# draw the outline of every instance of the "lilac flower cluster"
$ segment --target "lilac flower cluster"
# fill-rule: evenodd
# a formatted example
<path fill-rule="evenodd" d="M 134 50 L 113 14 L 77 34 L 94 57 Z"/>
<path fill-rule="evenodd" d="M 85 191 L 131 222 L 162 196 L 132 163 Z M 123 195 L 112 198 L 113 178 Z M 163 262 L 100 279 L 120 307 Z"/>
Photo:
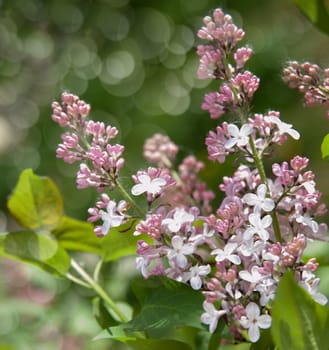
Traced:
<path fill-rule="evenodd" d="M 80 168 L 77 174 L 77 187 L 81 189 L 89 187 L 96 187 L 98 191 L 102 191 L 104 188 L 115 187 L 119 171 L 124 166 L 124 159 L 121 157 L 125 147 L 117 143 L 113 145 L 109 142 L 118 135 L 118 131 L 117 127 L 107 126 L 102 122 L 96 122 L 87 119 L 90 112 L 90 105 L 85 102 L 75 95 L 68 93 L 63 93 L 61 103 L 53 102 L 52 107 L 52 119 L 62 127 L 66 128 L 70 130 L 62 134 L 62 143 L 58 145 L 56 154 L 58 158 L 63 158 L 64 161 L 68 163 L 80 162 Z"/>
<path fill-rule="evenodd" d="M 162 275 L 190 285 L 194 290 L 200 290 L 205 297 L 201 321 L 209 327 L 209 332 L 215 332 L 219 319 L 224 319 L 234 340 L 248 339 L 252 342 L 257 342 L 260 336 L 260 329 L 271 327 L 271 306 L 280 279 L 286 270 L 293 270 L 296 281 L 320 304 L 325 304 L 328 299 L 318 291 L 319 279 L 315 274 L 318 264 L 314 258 L 306 262 L 301 258 L 309 240 L 327 240 L 327 228 L 325 224 L 318 224 L 316 218 L 326 212 L 325 206 L 319 203 L 322 194 L 317 190 L 313 172 L 307 170 L 309 159 L 297 155 L 288 162 L 272 164 L 272 174 L 269 178 L 265 173 L 263 158 L 272 152 L 275 145 L 281 145 L 290 137 L 297 139 L 301 136 L 291 125 L 282 121 L 279 112 L 270 111 L 265 114 L 251 114 L 251 102 L 259 84 L 259 78 L 243 68 L 251 55 L 251 48 L 237 46 L 244 36 L 244 32 L 233 23 L 231 17 L 216 9 L 211 17 L 204 18 L 204 25 L 198 33 L 199 38 L 208 42 L 204 45 L 199 45 L 197 50 L 200 60 L 198 74 L 201 79 L 210 78 L 220 81 L 219 90 L 206 95 L 202 107 L 209 112 L 211 118 L 216 119 L 229 112 L 238 123 L 222 122 L 214 131 L 210 131 L 205 141 L 209 159 L 221 163 L 230 155 L 238 155 L 241 162 L 232 177 L 225 176 L 218 188 L 224 194 L 224 199 L 212 207 L 211 203 L 216 196 L 199 177 L 205 165 L 193 156 L 187 156 L 175 169 L 174 165 L 178 147 L 167 136 L 156 134 L 144 143 L 144 156 L 151 166 L 132 175 L 133 184 L 129 195 L 120 184 L 118 172 L 123 164 L 122 154 L 123 146 L 108 144 L 117 133 L 117 129 L 86 120 L 90 107 L 75 96 L 63 93 L 62 104 L 53 103 L 53 120 L 72 131 L 63 135 L 63 142 L 58 148 L 57 155 L 67 162 L 82 161 L 78 175 L 78 188 L 94 186 L 100 191 L 116 188 L 125 198 L 118 203 L 103 192 L 94 208 L 89 209 L 89 222 L 102 222 L 95 227 L 96 234 L 101 236 L 109 233 L 112 227 L 117 227 L 129 220 L 138 220 L 134 234 L 140 237 L 137 248 L 136 266 L 145 278 L 154 275 Z M 148 209 L 139 208 L 132 196 L 145 196 Z M 130 207 L 134 207 L 135 213 L 129 214 Z"/>
<path fill-rule="evenodd" d="M 300 63 L 296 61 L 289 61 L 286 67 L 283 71 L 283 80 L 287 83 L 290 88 L 297 88 L 304 96 L 305 102 L 307 106 L 312 106 L 316 104 L 324 105 L 325 107 L 329 107 L 329 69 L 321 69 L 318 65 L 307 62 Z M 327 116 L 329 119 L 329 109 L 327 112 Z"/>

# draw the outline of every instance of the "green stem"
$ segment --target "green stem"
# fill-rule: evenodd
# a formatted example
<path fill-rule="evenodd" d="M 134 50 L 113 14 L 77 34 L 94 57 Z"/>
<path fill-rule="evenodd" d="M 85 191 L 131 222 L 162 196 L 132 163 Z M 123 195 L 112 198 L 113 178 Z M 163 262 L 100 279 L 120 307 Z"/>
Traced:
<path fill-rule="evenodd" d="M 122 322 L 126 323 L 129 321 L 127 317 L 123 314 L 110 297 L 104 290 L 86 271 L 72 258 L 71 261 L 71 265 L 78 274 L 86 281 L 90 288 L 91 288 L 103 299 Z"/>
<path fill-rule="evenodd" d="M 116 184 L 117 188 L 120 192 L 126 201 L 131 204 L 131 206 L 135 208 L 138 213 L 141 217 L 145 217 L 145 214 L 137 204 L 135 201 L 124 188 L 118 180 L 117 179 Z"/>
<path fill-rule="evenodd" d="M 86 288 L 91 288 L 91 286 L 90 285 L 86 283 L 82 280 L 76 277 L 69 273 L 66 273 L 65 277 L 71 281 L 82 286 Z"/>
<path fill-rule="evenodd" d="M 270 195 L 269 188 L 265 171 L 263 163 L 260 158 L 257 151 L 253 138 L 250 134 L 249 138 L 250 144 L 252 151 L 253 157 L 257 168 L 263 183 L 266 184 L 267 188 L 268 195 Z M 282 242 L 282 239 L 278 220 L 275 209 L 274 209 L 271 214 L 273 227 L 276 239 L 278 242 Z"/>

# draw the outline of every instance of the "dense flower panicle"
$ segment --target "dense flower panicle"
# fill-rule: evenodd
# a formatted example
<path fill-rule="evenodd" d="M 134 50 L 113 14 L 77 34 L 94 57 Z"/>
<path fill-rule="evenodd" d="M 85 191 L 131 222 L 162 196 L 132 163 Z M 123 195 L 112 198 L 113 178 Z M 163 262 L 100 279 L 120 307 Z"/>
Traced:
<path fill-rule="evenodd" d="M 224 78 L 225 70 L 222 60 L 222 54 L 221 50 L 217 49 L 210 45 L 199 45 L 197 49 L 197 53 L 200 57 L 200 64 L 197 73 L 199 79 L 206 79 L 211 78 L 213 79 Z"/>
<path fill-rule="evenodd" d="M 289 61 L 283 71 L 283 80 L 287 83 L 290 88 L 297 88 L 304 96 L 305 102 L 307 106 L 312 106 L 316 104 L 324 105 L 325 107 L 329 107 L 329 70 L 320 68 L 318 65 L 307 62 L 300 63 L 296 61 Z"/>
<path fill-rule="evenodd" d="M 232 77 L 231 83 L 236 90 L 238 95 L 238 98 L 241 105 L 247 101 L 251 101 L 252 98 L 259 86 L 259 78 L 248 71 L 244 71 L 243 73 L 238 73 L 233 79 Z"/>
<path fill-rule="evenodd" d="M 199 173 L 205 166 L 203 162 L 199 161 L 193 156 L 187 156 L 178 167 L 179 171 L 178 173 L 181 181 L 177 186 L 182 191 L 186 198 L 190 198 L 192 200 L 192 204 L 197 204 L 200 209 L 205 213 L 209 213 L 211 211 L 211 207 L 210 203 L 215 197 L 214 192 L 208 189 L 206 183 L 199 180 Z"/>
<path fill-rule="evenodd" d="M 235 340 L 257 342 L 260 337 L 260 330 L 271 327 L 271 308 L 280 279 L 287 270 L 293 271 L 296 281 L 321 305 L 328 301 L 318 290 L 319 280 L 315 273 L 319 265 L 314 257 L 303 263 L 302 257 L 310 239 L 328 240 L 326 226 L 315 219 L 326 212 L 326 207 L 319 203 L 322 194 L 316 189 L 315 175 L 307 169 L 309 159 L 297 155 L 292 160 L 272 164 L 271 178 L 267 177 L 262 161 L 264 156 L 270 154 L 274 145 L 281 145 L 290 137 L 296 140 L 301 136 L 291 125 L 281 120 L 279 111 L 270 111 L 265 114 L 251 113 L 252 98 L 259 86 L 259 78 L 243 68 L 253 53 L 249 47 L 235 48 L 244 34 L 221 9 L 216 9 L 210 17 L 205 17 L 203 26 L 198 33 L 198 37 L 209 42 L 205 45 L 199 45 L 197 51 L 200 58 L 200 65 L 197 73 L 200 79 L 210 78 L 222 81 L 218 91 L 207 93 L 201 108 L 210 112 L 210 118 L 217 119 L 229 111 L 240 123 L 230 123 L 225 121 L 209 132 L 205 142 L 210 160 L 224 163 L 228 155 L 235 155 L 241 163 L 230 177 L 225 175 L 218 187 L 224 197 L 213 209 L 210 203 L 216 196 L 199 177 L 206 164 L 191 156 L 184 157 L 176 172 L 173 166 L 178 148 L 167 136 L 156 134 L 144 143 L 144 157 L 157 166 L 138 171 L 132 177 L 134 183 L 130 191 L 133 196 L 145 195 L 147 203 L 147 213 L 139 212 L 138 216 L 128 214 L 129 206 L 137 206 L 128 193 L 123 192 L 125 200 L 118 203 L 102 192 L 94 208 L 89 209 L 89 222 L 102 223 L 95 226 L 95 233 L 100 236 L 130 220 L 139 220 L 133 235 L 138 236 L 136 266 L 145 279 L 153 275 L 161 275 L 189 285 L 195 290 L 200 290 L 205 298 L 201 322 L 209 326 L 209 332 L 215 332 L 219 321 L 223 319 Z M 109 143 L 119 133 L 117 129 L 100 122 L 87 121 L 90 107 L 76 96 L 64 93 L 61 104 L 53 102 L 53 120 L 71 130 L 63 134 L 62 143 L 57 150 L 57 156 L 70 163 L 81 161 L 77 177 L 78 188 L 95 187 L 100 192 L 116 187 L 120 169 L 124 163 L 122 145 Z M 287 82 L 307 94 L 308 104 L 322 101 L 319 96 L 328 86 L 329 70 L 322 73 L 319 67 L 308 64 L 300 65 L 294 62 L 285 72 Z"/>
<path fill-rule="evenodd" d="M 106 187 L 113 188 L 116 186 L 115 182 L 118 176 L 119 170 L 124 166 L 124 159 L 122 156 L 124 150 L 124 146 L 117 144 L 111 146 L 110 141 L 117 136 L 119 130 L 115 127 L 107 126 L 102 122 L 97 122 L 87 119 L 90 112 L 90 105 L 85 102 L 75 95 L 63 92 L 61 103 L 53 102 L 52 107 L 53 110 L 52 119 L 62 127 L 67 128 L 69 131 L 63 133 L 62 138 L 62 143 L 58 145 L 56 153 L 58 158 L 63 158 L 64 162 L 71 163 L 83 161 L 77 174 L 77 187 L 80 189 L 88 187 L 96 187 L 98 191 L 102 191 Z"/>
<path fill-rule="evenodd" d="M 208 158 L 211 160 L 217 161 L 220 163 L 224 163 L 226 158 L 226 156 L 231 152 L 225 146 L 226 143 L 229 137 L 228 130 L 227 131 L 228 123 L 224 122 L 221 126 L 217 126 L 216 131 L 217 132 L 211 131 L 209 131 L 208 135 L 205 141 L 206 147 L 207 145 L 208 154 Z"/>
<path fill-rule="evenodd" d="M 172 142 L 168 136 L 157 133 L 150 138 L 145 141 L 144 146 L 144 156 L 147 161 L 151 163 L 155 163 L 158 167 L 171 167 L 174 161 L 179 150 L 178 146 Z"/>
<path fill-rule="evenodd" d="M 233 49 L 239 41 L 243 39 L 244 35 L 244 31 L 236 26 L 232 21 L 231 16 L 224 14 L 222 10 L 216 8 L 213 13 L 213 18 L 209 17 L 208 16 L 204 18 L 204 26 L 198 32 L 198 37 L 205 40 L 218 42 L 225 51 L 229 51 Z"/>
<path fill-rule="evenodd" d="M 250 58 L 253 52 L 251 48 L 245 47 L 240 47 L 242 48 L 238 48 L 234 53 L 234 58 L 236 65 L 236 69 L 239 70 L 243 68 L 245 64 Z"/>

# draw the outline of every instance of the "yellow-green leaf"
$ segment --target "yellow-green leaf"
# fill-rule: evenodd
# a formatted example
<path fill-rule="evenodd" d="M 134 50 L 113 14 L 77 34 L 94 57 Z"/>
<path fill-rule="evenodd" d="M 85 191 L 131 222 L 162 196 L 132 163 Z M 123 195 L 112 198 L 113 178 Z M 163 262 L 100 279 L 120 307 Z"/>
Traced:
<path fill-rule="evenodd" d="M 0 236 L 0 256 L 30 264 L 38 267 L 47 272 L 57 276 L 62 276 L 70 269 L 70 257 L 63 248 L 59 245 L 57 241 L 43 235 L 28 231 L 23 232 L 12 232 Z"/>
<path fill-rule="evenodd" d="M 64 216 L 61 222 L 56 228 L 51 231 L 52 234 L 62 247 L 69 250 L 82 251 L 99 254 L 102 255 L 101 238 L 96 236 L 93 230 L 93 225 L 89 223 Z"/>
<path fill-rule="evenodd" d="M 44 230 L 48 231 L 57 226 L 61 221 L 63 214 L 63 202 L 62 197 L 57 187 L 52 180 L 46 177 L 42 177 L 35 175 L 31 169 L 26 169 L 20 175 L 19 180 L 10 197 L 7 204 L 11 215 L 17 220 L 19 224 L 28 229 L 36 231 L 40 231 Z"/>

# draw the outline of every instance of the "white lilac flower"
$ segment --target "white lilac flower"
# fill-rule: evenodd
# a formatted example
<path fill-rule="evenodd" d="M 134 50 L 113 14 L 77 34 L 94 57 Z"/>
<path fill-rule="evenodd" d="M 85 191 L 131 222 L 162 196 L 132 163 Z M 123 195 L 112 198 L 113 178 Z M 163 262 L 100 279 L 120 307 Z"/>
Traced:
<path fill-rule="evenodd" d="M 242 199 L 243 202 L 249 205 L 254 207 L 254 212 L 259 212 L 262 208 L 265 212 L 269 212 L 272 211 L 275 205 L 273 200 L 271 198 L 267 198 L 267 188 L 265 184 L 260 184 L 257 189 L 256 194 L 252 193 L 246 193 Z"/>
<path fill-rule="evenodd" d="M 106 211 L 102 210 L 99 211 L 99 213 L 100 217 L 103 222 L 101 230 L 103 235 L 106 235 L 112 227 L 116 227 L 120 226 L 123 222 L 125 218 L 124 214 L 122 213 L 122 209 L 127 206 L 125 201 L 120 201 L 118 205 L 118 207 L 115 201 L 109 201 L 106 208 Z"/>
<path fill-rule="evenodd" d="M 190 241 L 193 242 L 194 245 L 198 245 L 203 243 L 204 242 L 205 242 L 210 238 L 214 236 L 215 232 L 215 230 L 214 229 L 210 229 L 210 231 L 207 223 L 204 223 L 202 233 L 198 233 L 196 234 L 192 237 L 190 237 Z"/>
<path fill-rule="evenodd" d="M 241 327 L 248 329 L 248 334 L 250 341 L 254 343 L 258 341 L 260 337 L 260 328 L 265 329 L 270 328 L 272 320 L 270 316 L 266 314 L 260 315 L 260 310 L 257 304 L 252 302 L 247 305 L 246 310 L 246 316 L 242 316 L 240 320 Z"/>
<path fill-rule="evenodd" d="M 132 187 L 131 192 L 133 195 L 137 196 L 146 192 L 151 194 L 154 195 L 161 193 L 162 189 L 166 184 L 166 180 L 160 177 L 158 178 L 151 179 L 150 175 L 144 174 L 143 174 L 138 176 L 138 181 L 141 182 L 137 184 Z"/>
<path fill-rule="evenodd" d="M 148 278 L 149 277 L 149 273 L 147 267 L 148 267 L 150 263 L 149 259 L 146 258 L 142 256 L 138 256 L 136 259 L 136 269 L 141 271 L 141 273 L 144 278 Z"/>
<path fill-rule="evenodd" d="M 242 293 L 237 289 L 236 288 L 233 292 L 233 289 L 231 283 L 227 283 L 225 286 L 225 289 L 230 296 L 234 299 L 237 300 L 241 298 L 242 297 Z"/>
<path fill-rule="evenodd" d="M 279 119 L 278 117 L 272 116 L 268 116 L 264 118 L 266 122 L 270 122 L 274 124 L 278 127 L 280 136 L 281 135 L 286 134 L 290 135 L 293 139 L 297 140 L 301 137 L 300 136 L 299 132 L 292 128 L 292 125 L 284 122 Z"/>
<path fill-rule="evenodd" d="M 302 279 L 299 283 L 312 297 L 316 302 L 322 305 L 323 305 L 327 304 L 328 300 L 326 296 L 318 291 L 319 284 L 320 282 L 320 278 L 317 278 L 312 272 L 304 270 L 302 274 Z"/>
<path fill-rule="evenodd" d="M 202 278 L 200 277 L 203 277 L 209 274 L 211 270 L 209 263 L 208 265 L 204 265 L 198 266 L 198 265 L 190 267 L 189 271 L 185 273 L 184 274 L 184 281 L 190 281 L 190 283 L 191 287 L 195 290 L 199 290 L 201 288 L 202 284 Z"/>
<path fill-rule="evenodd" d="M 270 215 L 267 215 L 262 218 L 261 218 L 259 213 L 253 213 L 249 215 L 248 220 L 249 218 L 250 227 L 244 232 L 243 237 L 243 238 L 247 240 L 251 239 L 254 234 L 258 234 L 258 235 L 262 240 L 267 241 L 269 238 L 269 232 L 267 231 L 267 227 L 268 229 L 272 223 L 272 219 Z"/>
<path fill-rule="evenodd" d="M 239 131 L 239 128 L 234 124 L 229 124 L 227 128 L 230 138 L 226 141 L 225 146 L 226 149 L 230 149 L 236 145 L 239 147 L 242 147 L 247 145 L 249 141 L 249 136 L 252 132 L 252 127 L 248 124 L 244 124 Z"/>
<path fill-rule="evenodd" d="M 194 216 L 191 214 L 187 212 L 182 208 L 179 208 L 175 210 L 175 212 L 172 218 L 167 218 L 162 221 L 162 224 L 167 226 L 170 231 L 174 233 L 178 232 L 183 224 L 188 223 L 192 223 L 194 220 Z"/>
<path fill-rule="evenodd" d="M 246 270 L 243 270 L 239 272 L 239 277 L 244 280 L 253 284 L 256 284 L 266 277 L 266 276 L 260 273 L 259 271 L 259 267 L 257 266 L 253 266 L 250 272 Z"/>
<path fill-rule="evenodd" d="M 206 301 L 203 302 L 203 307 L 205 311 L 206 312 L 201 315 L 201 322 L 205 324 L 209 325 L 209 332 L 212 333 L 216 330 L 219 318 L 223 316 L 223 315 L 227 313 L 227 311 L 223 310 L 217 310 L 213 304 Z"/>
<path fill-rule="evenodd" d="M 316 184 L 315 181 L 309 180 L 311 181 L 306 181 L 302 183 L 302 185 L 306 190 L 309 194 L 313 194 L 315 192 L 315 188 Z"/>
<path fill-rule="evenodd" d="M 314 220 L 312 218 L 309 213 L 305 213 L 304 215 L 297 213 L 296 216 L 296 222 L 308 227 L 314 232 L 312 233 L 317 233 L 319 229 L 319 224 Z"/>
<path fill-rule="evenodd" d="M 260 256 L 265 247 L 265 242 L 262 240 L 258 240 L 254 241 L 253 237 L 252 239 L 242 241 L 238 249 L 238 250 L 243 256 L 248 257 L 252 257 L 257 264 L 260 264 Z"/>
<path fill-rule="evenodd" d="M 256 285 L 255 290 L 256 292 L 257 290 L 260 294 L 260 299 L 259 301 L 261 306 L 263 306 L 267 305 L 269 301 L 274 299 L 276 294 L 277 284 L 275 280 L 271 278 L 266 278 Z"/>
<path fill-rule="evenodd" d="M 237 265 L 241 264 L 241 260 L 239 256 L 236 254 L 232 254 L 237 247 L 239 245 L 236 243 L 227 243 L 224 248 L 225 249 L 219 249 L 221 248 L 216 249 L 211 252 L 211 255 L 216 255 L 215 259 L 217 262 L 221 262 L 225 260 L 228 260 L 234 264 Z"/>
<path fill-rule="evenodd" d="M 188 264 L 188 260 L 186 256 L 191 254 L 195 251 L 192 245 L 188 243 L 184 245 L 184 239 L 180 236 L 177 235 L 172 238 L 171 243 L 173 249 L 169 249 L 168 254 L 168 258 L 169 262 L 174 261 L 174 262 L 177 266 L 181 268 L 185 268 Z"/>

